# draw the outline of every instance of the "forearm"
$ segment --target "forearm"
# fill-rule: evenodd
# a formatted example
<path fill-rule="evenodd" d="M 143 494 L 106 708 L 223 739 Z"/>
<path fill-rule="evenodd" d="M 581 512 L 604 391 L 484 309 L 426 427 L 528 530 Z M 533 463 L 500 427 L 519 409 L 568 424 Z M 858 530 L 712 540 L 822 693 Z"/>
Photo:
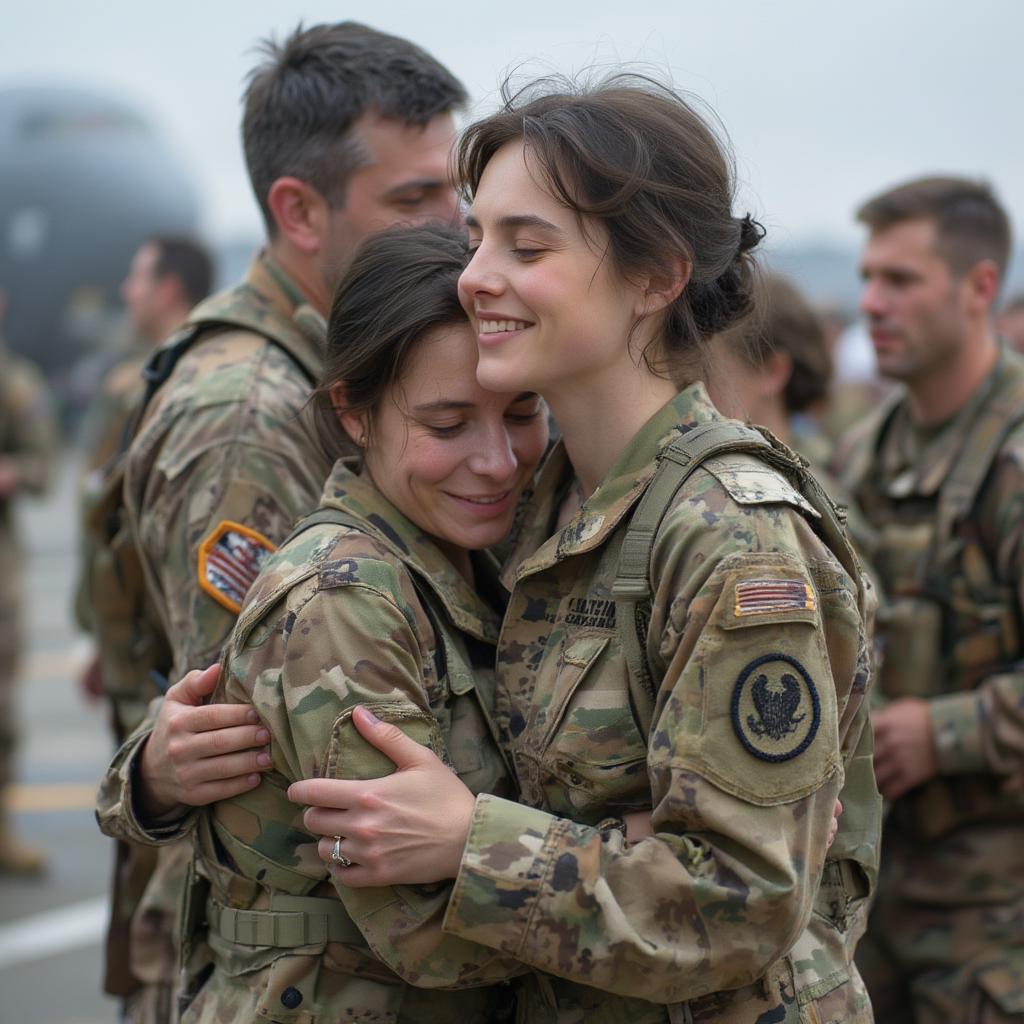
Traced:
<path fill-rule="evenodd" d="M 837 775 L 811 797 L 780 808 L 746 808 L 743 819 L 715 813 L 715 790 L 689 777 L 710 800 L 692 832 L 666 831 L 669 817 L 677 820 L 689 786 L 676 789 L 655 813 L 656 836 L 629 846 L 619 830 L 603 831 L 492 797 L 480 796 L 445 925 L 447 932 L 493 947 L 547 972 L 621 995 L 668 1003 L 750 983 L 788 950 L 808 920 L 820 873 L 832 804 L 840 782 Z M 733 801 L 719 794 L 723 811 Z M 795 856 L 794 840 L 806 856 Z"/>
<path fill-rule="evenodd" d="M 991 675 L 976 690 L 932 698 L 929 707 L 933 735 L 940 774 L 989 773 L 1004 776 L 1019 773 L 1024 765 L 1024 670 Z"/>

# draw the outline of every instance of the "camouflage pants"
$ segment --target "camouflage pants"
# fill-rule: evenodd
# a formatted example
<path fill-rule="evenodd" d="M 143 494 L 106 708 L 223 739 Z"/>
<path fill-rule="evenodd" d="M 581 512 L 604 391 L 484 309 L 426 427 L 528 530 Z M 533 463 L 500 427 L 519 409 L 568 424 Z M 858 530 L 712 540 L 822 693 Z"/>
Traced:
<path fill-rule="evenodd" d="M 1015 825 L 966 827 L 927 845 L 893 830 L 885 831 L 880 885 L 867 932 L 858 949 L 857 960 L 873 1002 L 876 1024 L 1008 1024 L 1024 1020 L 1024 827 Z"/>
<path fill-rule="evenodd" d="M 9 785 L 14 778 L 14 753 L 17 736 L 15 717 L 15 685 L 20 668 L 23 644 L 21 602 L 21 584 L 18 569 L 18 561 L 13 552 L 4 551 L 4 543 L 0 539 L 0 790 Z"/>

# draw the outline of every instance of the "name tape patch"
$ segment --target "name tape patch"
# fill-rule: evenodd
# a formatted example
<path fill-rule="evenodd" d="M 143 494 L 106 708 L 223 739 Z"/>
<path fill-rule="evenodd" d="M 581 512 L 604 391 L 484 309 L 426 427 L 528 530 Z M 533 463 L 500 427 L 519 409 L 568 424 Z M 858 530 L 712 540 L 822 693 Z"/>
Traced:
<path fill-rule="evenodd" d="M 239 613 L 247 593 L 256 579 L 264 561 L 277 547 L 260 533 L 239 523 L 223 520 L 202 542 L 199 549 L 198 579 L 200 587 L 217 602 L 235 614 Z"/>
<path fill-rule="evenodd" d="M 815 611 L 815 596 L 810 585 L 803 581 L 786 579 L 756 579 L 739 581 L 736 585 L 734 613 L 737 618 L 794 610 Z"/>

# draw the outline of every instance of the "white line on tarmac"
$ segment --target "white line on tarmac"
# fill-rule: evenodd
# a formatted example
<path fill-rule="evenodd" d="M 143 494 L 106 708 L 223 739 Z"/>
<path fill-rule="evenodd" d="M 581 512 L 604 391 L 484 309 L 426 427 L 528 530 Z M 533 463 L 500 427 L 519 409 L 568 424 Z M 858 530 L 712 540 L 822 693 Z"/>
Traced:
<path fill-rule="evenodd" d="M 106 928 L 108 917 L 108 898 L 103 896 L 0 926 L 0 970 L 17 964 L 46 958 L 73 949 L 100 943 Z"/>

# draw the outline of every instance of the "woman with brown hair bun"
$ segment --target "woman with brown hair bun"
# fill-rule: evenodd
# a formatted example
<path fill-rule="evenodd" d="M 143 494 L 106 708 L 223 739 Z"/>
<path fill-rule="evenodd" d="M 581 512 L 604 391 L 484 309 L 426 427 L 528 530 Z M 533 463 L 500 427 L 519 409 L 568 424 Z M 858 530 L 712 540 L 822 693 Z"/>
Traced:
<path fill-rule="evenodd" d="M 468 195 L 471 260 L 460 280 L 460 296 L 477 334 L 480 385 L 505 392 L 536 391 L 547 400 L 563 437 L 542 470 L 503 580 L 512 592 L 498 646 L 497 698 L 502 741 L 519 783 L 521 803 L 470 792 L 440 761 L 393 727 L 357 711 L 357 728 L 400 769 L 372 782 L 307 781 L 291 787 L 291 798 L 308 804 L 306 827 L 340 840 L 351 866 L 333 869 L 351 887 L 455 879 L 444 922 L 450 963 L 479 943 L 550 973 L 525 985 L 519 1012 L 523 1021 L 866 1022 L 872 1013 L 852 960 L 876 866 L 879 806 L 870 771 L 867 711 L 869 597 L 833 507 L 791 451 L 719 415 L 699 379 L 704 344 L 751 308 L 759 225 L 734 213 L 731 161 L 709 125 L 681 98 L 646 80 L 618 75 L 593 89 L 542 85 L 507 98 L 503 110 L 469 127 L 458 148 L 458 168 Z M 653 834 L 631 841 L 623 824 L 627 814 L 653 806 Z M 834 799 L 841 793 L 846 807 L 834 847 L 827 848 Z M 435 951 L 400 969 L 430 971 L 442 956 Z M 439 822 L 424 794 L 444 800 L 446 818 Z"/>

